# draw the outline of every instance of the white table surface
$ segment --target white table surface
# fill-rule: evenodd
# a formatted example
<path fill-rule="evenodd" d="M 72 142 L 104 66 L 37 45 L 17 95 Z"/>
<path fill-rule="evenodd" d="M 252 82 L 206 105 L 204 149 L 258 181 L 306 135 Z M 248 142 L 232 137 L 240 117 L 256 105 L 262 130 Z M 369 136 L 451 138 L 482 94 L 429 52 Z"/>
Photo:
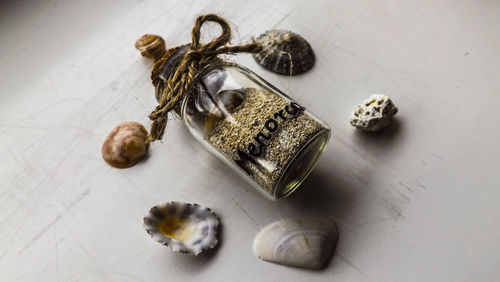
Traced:
<path fill-rule="evenodd" d="M 0 144 L 2 149 L 0 172 L 0 281 L 498 281 L 500 274 L 500 2 L 495 0 L 271 1 L 54 1 L 2 1 L 0 7 Z M 128 119 L 150 125 L 147 115 L 155 107 L 154 90 L 149 78 L 152 63 L 138 54 L 133 42 L 144 33 L 160 33 L 171 47 L 188 41 L 195 16 L 214 11 L 229 19 L 235 29 L 234 44 L 272 28 L 286 28 L 301 34 L 310 41 L 317 55 L 317 65 L 307 74 L 291 78 L 274 74 L 259 67 L 248 54 L 235 59 L 273 83 L 333 126 L 333 137 L 318 166 L 299 191 L 285 200 L 272 202 L 264 198 L 194 140 L 180 121 L 170 122 L 164 142 L 153 143 L 148 160 L 123 171 L 106 166 L 99 151 L 104 138 L 115 125 Z M 323 216 L 337 221 L 341 235 L 333 258 L 321 272 L 269 264 L 256 258 L 250 246 L 259 230 L 273 221 L 294 216 Z M 141 226 L 144 213 L 154 204 L 173 200 L 193 202 L 213 208 L 221 217 L 223 226 L 220 248 L 211 256 L 193 257 L 172 252 L 150 239 Z M 351 109 L 372 93 L 389 94 L 401 110 L 394 125 L 380 134 L 362 134 L 350 126 L 348 121 Z M 217 28 L 208 32 L 217 36 Z"/>

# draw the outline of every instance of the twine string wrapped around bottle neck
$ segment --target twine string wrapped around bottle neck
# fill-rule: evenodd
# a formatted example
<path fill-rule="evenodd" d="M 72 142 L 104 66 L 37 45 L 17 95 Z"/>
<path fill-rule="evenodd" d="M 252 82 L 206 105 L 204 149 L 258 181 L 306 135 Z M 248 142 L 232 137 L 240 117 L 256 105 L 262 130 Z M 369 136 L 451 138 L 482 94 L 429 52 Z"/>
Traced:
<path fill-rule="evenodd" d="M 176 108 L 183 99 L 189 93 L 191 84 L 196 75 L 202 68 L 211 63 L 218 62 L 218 54 L 232 54 L 244 52 L 251 53 L 255 53 L 261 51 L 261 46 L 255 42 L 250 44 L 234 46 L 226 46 L 229 42 L 231 38 L 231 29 L 228 23 L 222 18 L 214 14 L 206 14 L 198 17 L 192 31 L 192 40 L 190 49 L 183 58 L 176 69 L 170 75 L 165 85 L 159 104 L 149 116 L 152 121 L 151 129 L 147 139 L 148 144 L 149 143 L 162 139 L 168 119 L 168 113 Z M 202 25 L 206 22 L 214 22 L 220 25 L 222 29 L 221 35 L 212 41 L 205 44 L 200 43 L 200 32 Z M 159 65 L 159 64 L 154 65 L 157 73 Z"/>

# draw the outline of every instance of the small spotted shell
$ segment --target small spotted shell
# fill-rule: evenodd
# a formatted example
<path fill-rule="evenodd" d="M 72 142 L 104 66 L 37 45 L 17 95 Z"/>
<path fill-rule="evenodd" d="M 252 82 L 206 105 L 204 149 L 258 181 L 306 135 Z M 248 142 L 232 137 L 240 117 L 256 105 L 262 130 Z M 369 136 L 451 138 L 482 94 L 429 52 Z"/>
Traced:
<path fill-rule="evenodd" d="M 254 59 L 263 67 L 279 74 L 290 75 L 295 75 L 306 72 L 314 66 L 315 60 L 315 56 L 311 46 L 303 37 L 290 31 L 282 30 L 270 30 L 259 36 L 256 40 L 263 48 L 261 52 L 253 55 Z"/>
<path fill-rule="evenodd" d="M 166 47 L 165 42 L 160 36 L 152 34 L 145 34 L 138 39 L 135 44 L 135 47 L 140 51 L 142 56 L 150 58 L 157 60 L 164 55 L 166 51 Z"/>
<path fill-rule="evenodd" d="M 134 122 L 124 122 L 115 127 L 106 138 L 102 146 L 102 158 L 110 165 L 117 168 L 125 168 L 133 166 L 146 152 L 148 147 L 146 140 L 148 133 L 146 129 L 140 123 Z"/>
<path fill-rule="evenodd" d="M 155 240 L 164 245 L 169 247 L 172 251 L 196 255 L 201 253 L 216 246 L 218 242 L 217 236 L 219 220 L 213 211 L 197 204 L 193 204 L 177 202 L 169 202 L 152 207 L 148 213 L 144 216 L 143 222 L 143 226 L 148 234 Z"/>

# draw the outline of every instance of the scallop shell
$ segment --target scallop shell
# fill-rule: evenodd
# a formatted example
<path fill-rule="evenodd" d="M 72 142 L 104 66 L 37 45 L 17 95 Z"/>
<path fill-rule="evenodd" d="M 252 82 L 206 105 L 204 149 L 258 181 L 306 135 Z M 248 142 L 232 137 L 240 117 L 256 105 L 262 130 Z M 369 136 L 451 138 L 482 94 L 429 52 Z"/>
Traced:
<path fill-rule="evenodd" d="M 272 30 L 266 32 L 259 36 L 256 40 L 263 48 L 261 52 L 253 55 L 254 59 L 263 67 L 279 74 L 290 75 L 295 75 L 306 72 L 314 66 L 315 60 L 315 56 L 311 46 L 303 37 L 290 31 L 282 30 Z"/>
<path fill-rule="evenodd" d="M 177 202 L 169 202 L 152 207 L 148 213 L 144 217 L 143 226 L 149 235 L 155 240 L 164 245 L 169 247 L 171 251 L 197 255 L 216 246 L 218 242 L 217 235 L 219 221 L 216 215 L 210 209 L 202 207 L 197 204 L 193 204 Z"/>
<path fill-rule="evenodd" d="M 351 125 L 359 129 L 366 131 L 377 131 L 383 128 L 388 126 L 391 122 L 394 116 L 398 111 L 398 109 L 389 97 L 381 94 L 373 94 L 361 104 L 356 107 L 353 111 L 350 121 Z"/>
<path fill-rule="evenodd" d="M 103 142 L 102 149 L 102 158 L 110 165 L 117 168 L 125 168 L 133 166 L 146 152 L 148 147 L 146 140 L 148 133 L 146 129 L 140 123 L 134 122 L 123 122 L 113 129 Z"/>
<path fill-rule="evenodd" d="M 330 257 L 334 249 L 338 234 L 335 224 L 331 221 L 319 218 L 301 218 L 297 219 L 287 219 L 275 222 L 265 227 L 255 238 L 253 248 L 256 255 L 263 260 L 274 263 L 290 266 L 316 269 L 320 269 Z"/>
<path fill-rule="evenodd" d="M 165 54 L 166 50 L 166 45 L 164 40 L 160 36 L 152 34 L 145 34 L 138 39 L 135 44 L 135 47 L 140 51 L 142 56 L 150 58 L 157 60 Z"/>

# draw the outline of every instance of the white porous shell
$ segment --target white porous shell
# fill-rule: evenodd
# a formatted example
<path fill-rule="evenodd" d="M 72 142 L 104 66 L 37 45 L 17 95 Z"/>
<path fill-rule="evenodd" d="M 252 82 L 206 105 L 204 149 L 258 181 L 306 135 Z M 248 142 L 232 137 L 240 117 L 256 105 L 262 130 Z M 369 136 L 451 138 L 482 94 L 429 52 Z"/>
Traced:
<path fill-rule="evenodd" d="M 320 218 L 298 218 L 296 219 L 287 219 L 275 222 L 265 227 L 256 237 L 253 245 L 254 253 L 260 258 L 266 261 L 289 266 L 317 269 L 321 268 L 332 254 L 338 235 L 336 226 L 332 221 Z"/>
<path fill-rule="evenodd" d="M 350 120 L 351 125 L 359 129 L 367 131 L 376 131 L 381 129 L 389 125 L 392 120 L 393 116 L 398 112 L 398 109 L 389 97 L 381 94 L 373 94 L 360 105 L 359 105 L 354 109 L 352 114 Z"/>
<path fill-rule="evenodd" d="M 197 204 L 193 204 L 177 202 L 169 202 L 152 207 L 148 213 L 144 217 L 144 221 L 143 226 L 149 235 L 155 240 L 164 245 L 169 247 L 171 251 L 197 255 L 207 250 L 215 247 L 218 243 L 217 234 L 219 224 L 219 220 L 213 211 L 208 208 L 204 208 Z M 168 219 L 179 219 L 184 222 L 182 228 L 191 235 L 183 236 L 183 240 L 181 240 L 162 234 L 158 227 L 163 220 Z"/>

